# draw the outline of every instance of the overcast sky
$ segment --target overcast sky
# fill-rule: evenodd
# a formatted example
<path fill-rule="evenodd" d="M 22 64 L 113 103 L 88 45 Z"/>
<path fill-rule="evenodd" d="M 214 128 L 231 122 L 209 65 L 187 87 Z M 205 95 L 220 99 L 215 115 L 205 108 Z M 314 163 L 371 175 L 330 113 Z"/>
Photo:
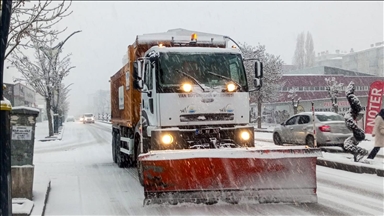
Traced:
<path fill-rule="evenodd" d="M 147 33 L 164 32 L 170 29 L 183 28 L 190 30 L 228 35 L 238 42 L 245 42 L 252 45 L 262 44 L 266 46 L 267 52 L 281 57 L 286 64 L 291 64 L 298 33 L 308 31 L 312 34 L 316 53 L 328 50 L 333 53 L 337 49 L 348 52 L 352 48 L 357 51 L 369 48 L 372 43 L 384 41 L 383 30 L 383 2 L 218 2 L 138 2 L 86 1 L 82 2 L 74 1 L 72 5 L 73 14 L 66 18 L 58 24 L 58 28 L 69 27 L 61 36 L 63 40 L 75 30 L 82 30 L 82 33 L 77 34 L 67 41 L 64 47 L 64 53 L 72 53 L 72 63 L 76 67 L 64 81 L 67 84 L 74 83 L 71 87 L 71 112 L 76 115 L 79 111 L 83 112 L 90 95 L 99 89 L 109 89 L 109 78 L 122 67 L 122 59 L 127 50 L 128 45 L 133 43 L 136 35 Z M 11 74 L 13 70 L 9 69 L 4 81 L 9 81 Z"/>

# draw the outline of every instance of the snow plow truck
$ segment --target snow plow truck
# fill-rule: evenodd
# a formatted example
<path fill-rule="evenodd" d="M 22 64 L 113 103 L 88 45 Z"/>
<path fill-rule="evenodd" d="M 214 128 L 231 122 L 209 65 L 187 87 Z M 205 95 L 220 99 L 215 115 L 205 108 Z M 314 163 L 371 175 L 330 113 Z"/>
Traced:
<path fill-rule="evenodd" d="M 220 201 L 235 203 L 245 200 L 253 200 L 257 203 L 281 202 L 286 203 L 310 203 L 317 202 L 316 161 L 321 152 L 318 148 L 277 146 L 265 147 L 255 145 L 254 128 L 250 123 L 249 102 L 249 92 L 262 88 L 263 63 L 255 60 L 254 76 L 252 89 L 248 84 L 245 70 L 241 50 L 235 46 L 229 46 L 230 41 L 236 44 L 230 37 L 181 29 L 174 29 L 166 32 L 138 35 L 133 44 L 128 46 L 128 63 L 110 77 L 112 137 L 112 151 L 113 161 L 120 167 L 137 167 L 138 178 L 144 189 L 144 205 L 153 204 L 190 202 L 211 204 Z"/>

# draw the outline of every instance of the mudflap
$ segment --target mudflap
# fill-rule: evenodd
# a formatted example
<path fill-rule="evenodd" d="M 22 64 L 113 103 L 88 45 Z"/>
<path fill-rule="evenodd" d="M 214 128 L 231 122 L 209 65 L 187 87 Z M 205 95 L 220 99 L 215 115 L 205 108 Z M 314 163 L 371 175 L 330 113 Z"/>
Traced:
<path fill-rule="evenodd" d="M 144 205 L 165 203 L 174 204 L 186 202 L 213 204 L 220 200 L 231 203 L 238 203 L 242 201 L 250 201 L 258 203 L 317 203 L 316 161 L 318 156 L 322 156 L 320 149 L 314 148 L 297 147 L 286 149 L 282 148 L 270 149 L 245 148 L 217 149 L 179 150 L 154 151 L 138 156 L 143 165 L 144 189 L 145 200 Z"/>

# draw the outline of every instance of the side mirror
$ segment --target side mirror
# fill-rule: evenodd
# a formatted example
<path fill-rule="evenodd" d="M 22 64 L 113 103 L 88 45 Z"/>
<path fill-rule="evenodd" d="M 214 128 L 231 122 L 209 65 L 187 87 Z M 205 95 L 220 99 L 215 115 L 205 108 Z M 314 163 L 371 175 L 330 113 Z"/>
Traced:
<path fill-rule="evenodd" d="M 259 61 L 256 61 L 255 64 L 255 77 L 260 79 L 263 78 L 263 63 Z"/>
<path fill-rule="evenodd" d="M 254 86 L 256 89 L 260 89 L 262 86 L 262 79 L 260 78 L 254 78 Z"/>
<path fill-rule="evenodd" d="M 141 79 L 141 62 L 135 61 L 133 67 L 134 65 L 133 77 L 135 80 L 140 79 Z"/>
<path fill-rule="evenodd" d="M 133 85 L 134 89 L 139 90 L 140 90 L 144 87 L 143 86 L 142 80 L 134 80 Z"/>
<path fill-rule="evenodd" d="M 134 77 L 133 83 L 133 87 L 138 90 L 141 90 L 143 87 L 143 81 L 141 77 L 142 77 L 141 74 L 141 62 L 139 61 L 135 61 L 134 64 L 133 71 L 134 69 L 133 74 L 133 79 Z"/>

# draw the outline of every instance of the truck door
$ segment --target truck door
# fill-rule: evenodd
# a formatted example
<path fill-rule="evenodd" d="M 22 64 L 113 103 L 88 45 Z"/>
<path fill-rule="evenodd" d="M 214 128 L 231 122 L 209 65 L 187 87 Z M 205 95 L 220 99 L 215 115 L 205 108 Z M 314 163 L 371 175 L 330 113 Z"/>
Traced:
<path fill-rule="evenodd" d="M 147 122 L 147 126 L 155 124 L 156 119 L 155 116 L 155 111 L 154 92 L 153 75 L 154 67 L 149 60 L 145 60 L 144 65 L 144 83 L 143 90 L 147 92 L 146 93 L 142 93 L 142 115 L 145 119 Z M 143 126 L 146 127 L 145 122 L 143 122 Z M 144 131 L 144 136 L 146 132 L 147 131 Z"/>

